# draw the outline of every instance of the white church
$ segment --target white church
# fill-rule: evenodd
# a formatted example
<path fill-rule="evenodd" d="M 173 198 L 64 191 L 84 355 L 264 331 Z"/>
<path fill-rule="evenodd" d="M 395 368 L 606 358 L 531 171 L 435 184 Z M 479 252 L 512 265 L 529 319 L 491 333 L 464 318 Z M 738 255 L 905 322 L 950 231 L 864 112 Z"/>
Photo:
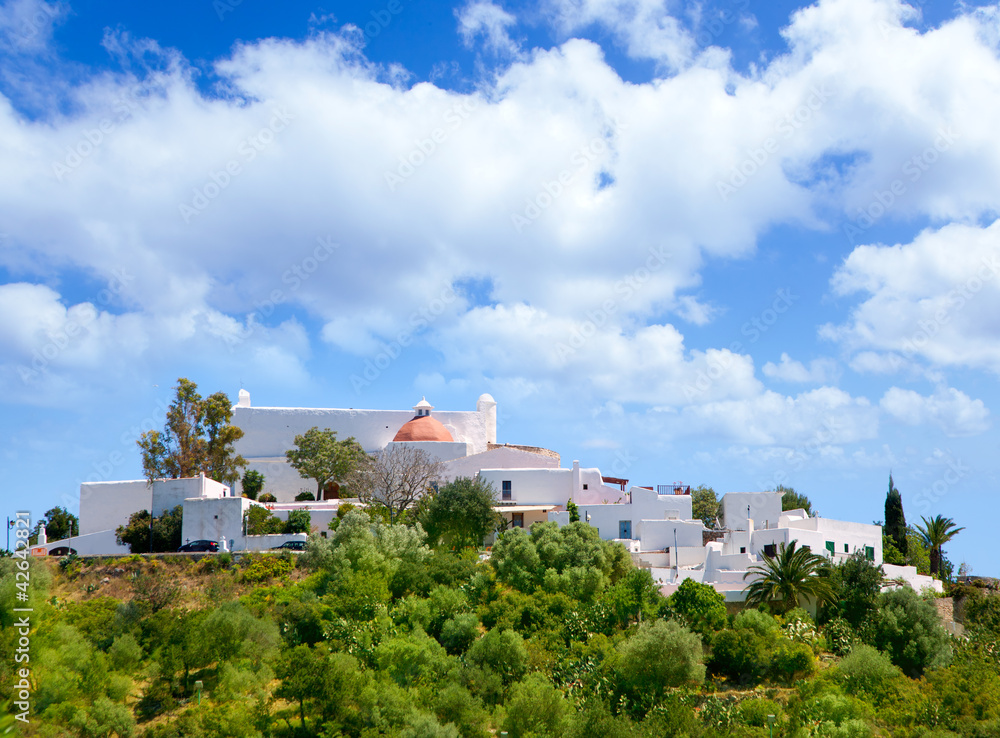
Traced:
<path fill-rule="evenodd" d="M 327 485 L 322 500 L 295 502 L 298 493 L 315 491 L 311 481 L 303 478 L 287 463 L 285 452 L 294 447 L 294 437 L 314 427 L 336 430 L 339 439 L 354 437 L 367 452 L 374 453 L 399 444 L 421 449 L 443 463 L 442 483 L 460 477 L 481 477 L 497 490 L 497 509 L 509 526 L 528 528 L 535 522 L 548 520 L 563 525 L 570 523 L 567 501 L 576 503 L 581 519 L 598 529 L 603 539 L 623 542 L 638 565 L 649 569 L 668 595 L 687 577 L 711 585 L 730 601 L 741 601 L 747 570 L 793 540 L 837 561 L 858 552 L 884 569 L 889 580 L 903 580 L 918 590 L 928 586 L 941 591 L 941 582 L 917 574 L 915 568 L 886 565 L 882 559 L 882 527 L 809 516 L 804 510 L 782 511 L 780 492 L 726 493 L 720 501 L 720 524 L 710 529 L 692 515 L 691 489 L 678 483 L 652 488 L 628 485 L 629 480 L 605 476 L 597 468 L 561 467 L 559 454 L 543 448 L 496 443 L 497 403 L 488 393 L 480 396 L 473 411 L 436 411 L 424 398 L 409 411 L 318 408 L 253 407 L 249 392 L 241 389 L 231 422 L 245 432 L 234 449 L 265 477 L 265 490 L 278 500 L 265 506 L 283 520 L 295 509 L 309 510 L 313 531 L 324 536 L 341 503 L 359 500 L 341 499 L 336 485 Z M 115 530 L 137 511 L 150 509 L 155 517 L 181 504 L 183 511 L 183 540 L 213 539 L 232 551 L 263 550 L 292 539 L 305 539 L 305 534 L 249 536 L 244 533 L 244 516 L 252 506 L 262 504 L 202 475 L 198 478 L 84 483 L 80 489 L 80 535 L 68 541 L 40 541 L 32 552 L 43 556 L 52 548 L 68 546 L 83 555 L 122 555 L 129 550 L 116 542 Z"/>

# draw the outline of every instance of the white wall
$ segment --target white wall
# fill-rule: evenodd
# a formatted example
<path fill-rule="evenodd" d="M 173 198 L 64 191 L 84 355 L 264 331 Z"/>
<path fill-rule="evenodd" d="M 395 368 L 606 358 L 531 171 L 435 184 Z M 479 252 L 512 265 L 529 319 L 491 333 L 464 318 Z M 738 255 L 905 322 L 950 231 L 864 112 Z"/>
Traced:
<path fill-rule="evenodd" d="M 80 511 L 79 522 L 81 535 L 116 529 L 119 525 L 124 525 L 132 514 L 141 510 L 149 510 L 151 506 L 152 491 L 145 480 L 132 480 L 111 482 L 85 482 L 80 485 Z"/>
<path fill-rule="evenodd" d="M 655 519 L 641 519 L 637 527 L 638 533 L 636 537 L 641 539 L 641 551 L 648 551 L 660 550 L 669 548 L 673 551 L 675 544 L 680 547 L 691 547 L 703 550 L 702 530 L 704 526 L 701 521 L 690 521 Z"/>
<path fill-rule="evenodd" d="M 529 468 L 525 469 L 482 469 L 478 476 L 484 481 L 492 484 L 497 493 L 497 499 L 503 502 L 509 502 L 526 505 L 542 504 L 563 505 L 572 497 L 573 469 Z M 502 500 L 502 483 L 505 479 L 511 481 L 511 500 Z"/>
<path fill-rule="evenodd" d="M 235 450 L 247 459 L 283 457 L 285 452 L 294 447 L 294 437 L 314 427 L 336 431 L 340 440 L 353 436 L 368 452 L 379 451 L 392 441 L 399 429 L 414 416 L 413 410 L 365 410 L 330 408 L 293 408 L 238 406 L 233 407 L 233 424 L 244 430 L 244 435 L 235 445 Z M 447 411 L 435 410 L 430 414 L 448 429 L 455 441 L 469 443 L 473 454 L 486 451 L 488 439 L 496 437 L 496 402 L 485 401 L 481 396 L 478 411 Z"/>
<path fill-rule="evenodd" d="M 249 551 L 265 551 L 278 546 L 286 542 L 295 540 L 306 541 L 309 537 L 305 534 L 268 534 L 264 535 L 247 536 L 241 539 L 236 539 L 235 549 L 238 551 L 244 550 Z"/>
<path fill-rule="evenodd" d="M 439 461 L 444 462 L 465 457 L 469 454 L 469 444 L 462 442 L 417 442 L 409 441 L 404 443 L 393 442 L 388 444 L 387 448 L 398 446 L 405 446 L 424 451 L 433 459 Z"/>
<path fill-rule="evenodd" d="M 446 462 L 443 477 L 445 481 L 451 481 L 459 477 L 475 478 L 483 469 L 512 469 L 541 468 L 554 469 L 559 468 L 559 459 L 510 447 L 501 447 Z M 498 497 L 501 491 L 497 488 Z"/>
<path fill-rule="evenodd" d="M 129 555 L 129 546 L 118 544 L 114 530 L 104 530 L 99 532 L 91 533 L 57 541 L 49 541 L 42 546 L 32 547 L 32 554 L 38 549 L 43 549 L 47 552 L 54 548 L 66 546 L 76 551 L 78 555 Z"/>
<path fill-rule="evenodd" d="M 188 498 L 201 497 L 218 499 L 230 495 L 230 487 L 202 476 L 191 478 L 155 480 L 152 486 L 152 502 L 153 516 L 157 517 L 179 505 L 183 506 L 184 500 Z"/>
<path fill-rule="evenodd" d="M 620 533 L 620 521 L 627 520 L 631 522 L 633 539 L 643 537 L 643 548 L 662 548 L 662 546 L 647 545 L 640 524 L 644 520 L 690 520 L 692 513 L 692 503 L 690 495 L 658 495 L 655 491 L 632 486 L 627 499 L 631 499 L 631 503 L 588 504 L 578 505 L 581 519 L 587 520 L 588 514 L 590 524 L 598 528 L 602 539 L 608 540 L 618 538 Z M 700 531 L 703 527 L 701 521 L 696 521 L 692 526 L 699 531 L 697 545 L 701 545 Z"/>
<path fill-rule="evenodd" d="M 182 543 L 203 539 L 218 541 L 221 545 L 222 540 L 243 540 L 243 515 L 255 503 L 243 497 L 225 497 L 223 498 L 196 498 L 184 500 L 183 508 Z"/>
<path fill-rule="evenodd" d="M 755 528 L 778 527 L 781 514 L 781 492 L 756 492 L 752 493 L 726 493 L 720 501 L 725 527 L 734 530 L 747 530 L 748 521 L 747 508 L 749 504 L 751 512 L 750 517 L 754 520 Z"/>

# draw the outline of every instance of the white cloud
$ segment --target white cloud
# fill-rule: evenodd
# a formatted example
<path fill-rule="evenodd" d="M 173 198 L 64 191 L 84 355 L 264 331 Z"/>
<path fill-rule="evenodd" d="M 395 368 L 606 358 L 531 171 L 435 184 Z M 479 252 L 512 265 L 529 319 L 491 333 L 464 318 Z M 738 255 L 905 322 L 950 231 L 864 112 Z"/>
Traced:
<path fill-rule="evenodd" d="M 858 246 L 835 273 L 832 284 L 835 293 L 844 296 L 861 293 L 865 299 L 851 311 L 850 321 L 838 326 L 824 325 L 820 335 L 841 343 L 846 349 L 859 352 L 851 364 L 862 370 L 889 372 L 919 359 L 940 366 L 977 367 L 1000 372 L 1000 329 L 995 318 L 1000 310 L 1000 220 L 986 227 L 953 224 L 937 230 L 925 230 L 910 244 Z"/>
<path fill-rule="evenodd" d="M 665 0 L 550 0 L 546 7 L 553 25 L 563 34 L 568 35 L 596 24 L 600 25 L 610 30 L 624 46 L 631 57 L 643 59 L 651 59 L 664 64 L 671 69 L 681 68 L 691 60 L 694 49 L 694 40 L 678 19 L 672 15 Z"/>
<path fill-rule="evenodd" d="M 750 357 L 721 349 L 689 350 L 677 328 L 663 322 L 671 310 L 699 326 L 726 306 L 689 298 L 706 260 L 752 255 L 757 236 L 780 223 L 827 229 L 892 184 L 905 160 L 932 145 L 941 127 L 960 125 L 960 134 L 919 181 L 909 182 L 887 217 L 971 218 L 1000 208 L 994 184 L 1000 176 L 1000 146 L 993 130 L 1000 65 L 988 40 L 989 17 L 968 14 L 924 34 L 903 27 L 906 7 L 888 0 L 826 0 L 795 14 L 788 28 L 789 53 L 747 74 L 736 73 L 720 53 L 692 57 L 692 40 L 662 2 L 589 2 L 547 6 L 567 34 L 596 22 L 618 34 L 633 57 L 660 60 L 673 75 L 643 83 L 624 81 L 594 42 L 576 39 L 525 54 L 473 93 L 459 94 L 425 82 L 406 87 L 399 73 L 367 62 L 355 34 L 318 34 L 302 42 L 272 39 L 241 45 L 215 66 L 225 96 L 205 97 L 185 61 L 165 50 L 163 70 L 144 79 L 104 73 L 74 88 L 74 105 L 27 117 L 8 99 L 0 99 L 0 217 L 13 247 L 0 251 L 0 264 L 25 281 L 44 283 L 60 272 L 94 275 L 125 268 L 135 278 L 106 317 L 109 347 L 133 329 L 129 347 L 143 357 L 205 347 L 244 359 L 274 344 L 294 363 L 308 356 L 311 325 L 337 349 L 364 354 L 405 334 L 439 346 L 449 372 L 485 374 L 521 398 L 573 380 L 618 401 L 677 407 L 741 401 L 762 412 L 782 406 L 795 438 L 809 432 L 798 416 L 815 398 L 763 392 Z M 930 273 L 909 287 L 898 283 L 895 252 L 862 246 L 846 262 L 834 286 L 842 297 L 863 288 L 872 295 L 845 326 L 828 330 L 851 351 L 899 352 L 914 323 L 912 310 L 952 289 Z M 999 366 L 991 282 L 918 354 L 944 364 Z M 466 6 L 467 27 L 505 44 L 514 21 L 500 7 L 481 3 Z M 963 257 L 928 261 L 951 269 L 995 238 L 995 230 L 952 226 Z M 471 278 L 490 281 L 489 308 L 446 297 L 453 284 Z M 750 431 L 707 418 L 705 409 L 696 419 L 758 440 L 784 437 L 768 422 Z M 591 323 L 598 329 L 580 347 L 563 356 L 554 348 Z M 56 293 L 43 298 L 39 314 L 59 318 Z M 109 46 L 126 55 L 134 42 L 118 36 Z M 830 378 L 811 364 L 804 368 L 816 384 Z M 841 171 L 829 161 L 839 156 L 851 161 Z M 799 368 L 777 365 L 775 379 Z M 317 238 L 339 245 L 322 252 Z"/>
<path fill-rule="evenodd" d="M 509 36 L 509 29 L 517 24 L 517 18 L 502 8 L 502 7 L 487 0 L 471 0 L 462 9 L 455 12 L 459 25 L 459 32 L 466 46 L 471 47 L 477 37 L 483 36 L 486 47 L 496 53 L 513 57 L 519 54 L 518 44 Z"/>
<path fill-rule="evenodd" d="M 796 446 L 800 452 L 850 443 L 878 437 L 878 413 L 865 398 L 854 398 L 844 391 L 830 387 L 823 387 L 791 397 L 768 391 L 750 399 L 718 401 L 684 408 L 677 424 L 685 433 L 715 435 L 754 445 Z"/>
<path fill-rule="evenodd" d="M 989 411 L 981 400 L 974 400 L 964 393 L 954 388 L 939 387 L 932 396 L 923 396 L 915 391 L 892 387 L 884 395 L 879 403 L 881 409 L 896 420 L 905 424 L 913 426 L 931 423 L 941 428 L 948 436 L 965 436 L 974 435 L 987 431 L 991 425 Z"/>
<path fill-rule="evenodd" d="M 782 353 L 779 365 L 769 361 L 761 368 L 765 376 L 787 382 L 822 384 L 835 380 L 838 372 L 836 362 L 831 359 L 816 359 L 811 361 L 807 368 L 802 362 L 794 360 L 786 353 Z"/>

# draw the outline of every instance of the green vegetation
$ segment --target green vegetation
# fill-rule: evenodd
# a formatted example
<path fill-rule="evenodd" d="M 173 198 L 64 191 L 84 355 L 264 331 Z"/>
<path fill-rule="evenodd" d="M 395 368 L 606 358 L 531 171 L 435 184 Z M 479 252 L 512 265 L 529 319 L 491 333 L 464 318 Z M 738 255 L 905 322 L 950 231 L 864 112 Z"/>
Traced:
<path fill-rule="evenodd" d="M 889 487 L 885 503 L 885 516 L 884 533 L 891 541 L 896 550 L 905 557 L 908 551 L 907 528 L 901 495 L 894 485 L 891 473 L 889 479 Z"/>
<path fill-rule="evenodd" d="M 245 459 L 234 452 L 233 444 L 243 436 L 243 431 L 230 423 L 232 416 L 232 406 L 226 394 L 219 391 L 204 399 L 198 393 L 196 384 L 184 378 L 179 378 L 175 398 L 168 409 L 164 430 L 144 432 L 137 443 L 142 453 L 143 470 L 148 482 L 161 478 L 183 478 L 196 476 L 202 472 L 214 480 L 233 487 L 240 478 L 239 470 L 247 465 Z"/>
<path fill-rule="evenodd" d="M 264 488 L 265 478 L 263 474 L 254 470 L 247 470 L 244 474 L 241 484 L 242 486 L 242 496 L 255 501 Z"/>
<path fill-rule="evenodd" d="M 665 598 L 646 570 L 636 569 L 623 546 L 602 540 L 582 521 L 561 527 L 546 522 L 500 534 L 488 559 L 480 560 L 480 530 L 463 523 L 445 527 L 448 505 L 431 514 L 443 489 L 398 524 L 346 505 L 325 537 L 313 534 L 303 555 L 269 553 L 188 557 L 30 560 L 32 721 L 21 733 L 40 736 L 111 736 L 136 738 L 353 736 L 487 738 L 506 730 L 509 736 L 748 738 L 896 737 L 993 736 L 1000 734 L 1000 594 L 984 587 L 956 584 L 952 593 L 964 602 L 968 640 L 952 639 L 939 624 L 932 602 L 907 589 L 881 593 L 882 570 L 858 555 L 834 567 L 814 567 L 801 548 L 790 546 L 773 561 L 784 582 L 753 607 L 731 614 L 714 588 L 688 579 Z M 0 559 L 0 688 L 13 694 L 16 639 L 14 611 L 17 559 Z M 816 621 L 793 604 L 821 579 L 827 589 Z M 277 519 L 256 505 L 247 525 L 271 526 Z M 440 527 L 429 538 L 418 519 Z M 470 493 L 466 481 L 450 493 Z"/>
<path fill-rule="evenodd" d="M 181 545 L 183 508 L 179 505 L 159 516 L 151 519 L 150 511 L 142 510 L 132 514 L 126 525 L 117 527 L 116 538 L 119 544 L 128 545 L 132 553 L 173 552 Z"/>
<path fill-rule="evenodd" d="M 917 525 L 916 528 L 921 537 L 922 542 L 929 552 L 930 556 L 930 575 L 938 575 L 942 569 L 943 556 L 942 547 L 947 543 L 965 527 L 957 527 L 952 519 L 939 515 L 931 519 L 921 518 L 923 525 Z"/>
<path fill-rule="evenodd" d="M 751 566 L 745 578 L 754 572 L 761 575 L 747 587 L 746 603 L 750 606 L 769 604 L 776 610 L 789 611 L 803 604 L 805 598 L 812 598 L 822 604 L 831 598 L 832 592 L 829 577 L 822 575 L 827 565 L 827 559 L 810 551 L 807 547 L 797 547 L 795 540 L 788 544 L 780 543 L 776 557 L 763 556 L 764 564 Z"/>
<path fill-rule="evenodd" d="M 328 485 L 341 484 L 354 470 L 365 453 L 353 437 L 338 442 L 336 432 L 327 429 L 321 430 L 317 427 L 312 427 L 304 434 L 296 435 L 294 439 L 295 448 L 286 451 L 286 457 L 290 465 L 297 470 L 302 478 L 315 480 L 317 487 L 315 499 L 320 500 L 324 499 L 324 490 Z"/>
<path fill-rule="evenodd" d="M 716 493 L 713 488 L 700 485 L 691 491 L 692 505 L 692 512 L 693 518 L 702 520 L 706 527 L 712 529 L 716 528 L 716 519 L 719 513 L 719 503 Z"/>

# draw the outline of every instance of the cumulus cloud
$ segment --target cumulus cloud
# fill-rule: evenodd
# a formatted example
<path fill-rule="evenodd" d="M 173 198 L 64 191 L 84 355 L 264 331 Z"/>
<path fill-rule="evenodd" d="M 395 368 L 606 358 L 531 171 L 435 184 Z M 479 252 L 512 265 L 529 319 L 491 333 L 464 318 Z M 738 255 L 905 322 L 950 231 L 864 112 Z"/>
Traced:
<path fill-rule="evenodd" d="M 987 431 L 991 425 L 989 411 L 981 400 L 974 400 L 958 389 L 939 387 L 932 396 L 924 396 L 914 391 L 893 387 L 884 394 L 879 403 L 880 408 L 891 417 L 902 423 L 913 426 L 931 423 L 941 428 L 948 436 L 966 436 L 978 434 Z"/>
<path fill-rule="evenodd" d="M 611 31 L 632 57 L 657 61 L 672 69 L 683 67 L 693 58 L 694 40 L 678 18 L 672 15 L 665 0 L 550 0 L 545 7 L 552 23 L 561 33 L 568 35 L 594 25 L 599 25 Z"/>
<path fill-rule="evenodd" d="M 750 356 L 714 347 L 689 348 L 670 316 L 705 325 L 726 306 L 690 298 L 707 260 L 752 256 L 758 236 L 778 224 L 837 229 L 901 177 L 905 161 L 926 151 L 950 125 L 958 134 L 881 217 L 975 218 L 995 210 L 1000 151 L 992 125 L 1000 68 L 984 14 L 967 14 L 923 34 L 906 27 L 907 7 L 890 0 L 825 0 L 794 15 L 786 31 L 790 51 L 746 75 L 733 70 L 724 54 L 694 54 L 695 43 L 662 1 L 588 2 L 549 4 L 546 10 L 567 36 L 595 23 L 613 31 L 633 57 L 657 60 L 662 77 L 625 82 L 594 42 L 578 39 L 521 54 L 473 91 L 455 92 L 370 63 L 354 33 L 318 33 L 302 41 L 268 39 L 239 45 L 213 68 L 221 83 L 206 95 L 186 61 L 166 49 L 156 71 L 97 75 L 74 87 L 74 104 L 31 116 L 9 95 L 0 101 L 0 217 L 12 247 L 0 250 L 0 265 L 34 287 L 39 318 L 59 326 L 78 306 L 61 294 L 53 274 L 100 274 L 123 268 L 135 277 L 116 305 L 96 310 L 107 347 L 123 344 L 142 357 L 194 349 L 300 369 L 316 340 L 361 357 L 405 335 L 437 348 L 446 380 L 485 377 L 515 397 L 537 396 L 575 382 L 608 399 L 687 412 L 693 427 L 758 444 L 816 436 L 815 417 L 834 416 L 842 439 L 869 437 L 873 411 L 864 401 L 828 387 L 791 397 L 763 390 Z M 953 268 L 987 249 L 996 227 L 952 226 L 921 238 L 964 244 L 961 258 L 943 260 L 944 246 L 929 246 L 924 268 L 902 268 L 916 246 L 856 248 L 833 281 L 837 296 L 868 295 L 846 324 L 826 330 L 850 352 L 903 353 L 903 341 L 955 286 L 931 274 L 931 266 Z M 996 314 L 991 281 L 912 355 L 958 365 L 1000 366 L 987 314 Z M 514 19 L 497 4 L 466 4 L 458 22 L 471 43 L 510 48 Z M 830 367 L 786 361 L 763 372 L 776 380 L 828 382 Z M 36 346 L 44 327 L 11 325 L 12 346 Z M 473 279 L 489 284 L 488 293 L 473 300 L 457 287 Z M 3 358 L 8 369 L 24 359 L 23 347 Z M 127 55 L 129 39 L 109 45 Z"/>
<path fill-rule="evenodd" d="M 459 32 L 467 47 L 472 47 L 477 38 L 482 38 L 485 46 L 493 52 L 512 57 L 517 55 L 519 51 L 518 44 L 509 36 L 509 29 L 517 24 L 517 18 L 502 8 L 502 7 L 487 0 L 472 0 L 456 12 Z"/>
<path fill-rule="evenodd" d="M 1000 220 L 984 227 L 956 224 L 922 232 L 909 244 L 859 246 L 853 250 L 832 278 L 835 295 L 863 294 L 863 301 L 853 309 L 845 324 L 823 326 L 821 336 L 840 342 L 848 350 L 858 352 L 851 364 L 860 370 L 888 373 L 920 359 L 941 366 L 985 368 L 995 372 L 1000 371 L 1000 331 L 995 318 L 1000 308 Z"/>
<path fill-rule="evenodd" d="M 837 372 L 836 362 L 831 359 L 817 359 L 810 361 L 808 367 L 801 362 L 793 359 L 787 354 L 783 352 L 778 363 L 768 362 L 763 365 L 762 370 L 765 376 L 787 382 L 823 384 L 836 378 Z"/>

